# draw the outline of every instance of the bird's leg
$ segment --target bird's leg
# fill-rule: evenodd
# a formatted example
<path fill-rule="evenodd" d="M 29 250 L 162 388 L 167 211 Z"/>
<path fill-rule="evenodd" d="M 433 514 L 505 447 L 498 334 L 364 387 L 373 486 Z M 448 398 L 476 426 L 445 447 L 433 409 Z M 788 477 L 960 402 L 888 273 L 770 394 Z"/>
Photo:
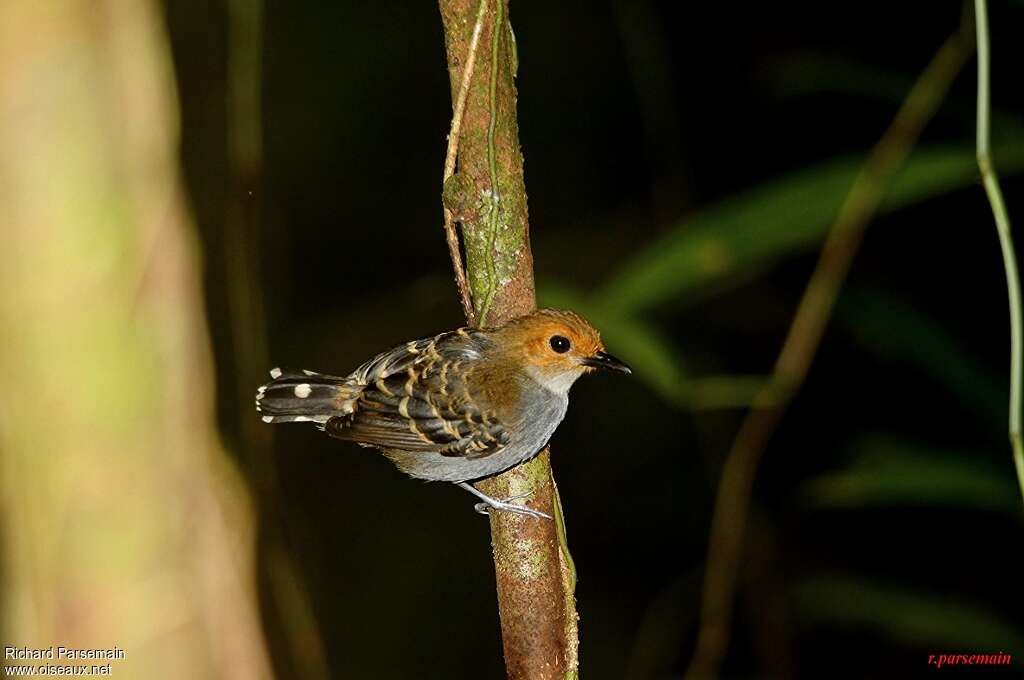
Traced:
<path fill-rule="evenodd" d="M 504 500 L 500 500 L 487 495 L 468 482 L 458 482 L 457 485 L 475 495 L 484 502 L 475 505 L 476 511 L 482 514 L 488 514 L 489 509 L 514 513 L 532 517 L 553 520 L 551 516 L 540 511 L 532 509 L 524 505 L 515 504 L 511 502 L 532 495 L 529 493 L 521 494 Z"/>

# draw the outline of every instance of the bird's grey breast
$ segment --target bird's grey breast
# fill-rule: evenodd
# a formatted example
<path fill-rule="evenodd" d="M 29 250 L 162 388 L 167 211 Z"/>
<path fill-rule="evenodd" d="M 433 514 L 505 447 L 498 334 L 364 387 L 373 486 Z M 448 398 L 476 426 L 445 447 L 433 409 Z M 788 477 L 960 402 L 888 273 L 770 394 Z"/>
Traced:
<path fill-rule="evenodd" d="M 568 404 L 568 395 L 554 393 L 531 380 L 524 384 L 520 396 L 519 417 L 503 423 L 510 436 L 509 443 L 489 455 L 476 458 L 453 458 L 434 453 L 418 454 L 415 459 L 415 469 L 405 469 L 414 476 L 441 481 L 465 481 L 492 476 L 517 465 L 535 456 L 548 442 L 567 412 Z"/>
<path fill-rule="evenodd" d="M 568 397 L 566 393 L 554 393 L 530 378 L 523 379 L 517 420 L 505 424 L 511 435 L 511 442 L 501 450 L 486 459 L 490 469 L 486 474 L 493 474 L 515 466 L 533 457 L 546 445 L 566 414 L 568 407 Z"/>
<path fill-rule="evenodd" d="M 513 425 L 515 440 L 521 442 L 525 449 L 530 449 L 527 457 L 537 452 L 546 444 L 565 416 L 568 408 L 568 393 L 555 393 L 531 379 L 525 379 L 520 398 L 520 409 L 521 419 Z"/>

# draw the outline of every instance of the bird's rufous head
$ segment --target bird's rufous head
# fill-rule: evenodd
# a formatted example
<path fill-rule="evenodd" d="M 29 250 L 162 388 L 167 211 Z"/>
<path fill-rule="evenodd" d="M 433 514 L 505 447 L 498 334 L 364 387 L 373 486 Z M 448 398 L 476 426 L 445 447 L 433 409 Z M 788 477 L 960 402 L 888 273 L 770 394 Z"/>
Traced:
<path fill-rule="evenodd" d="M 512 321 L 495 331 L 506 351 L 513 357 L 523 362 L 526 369 L 537 381 L 556 392 L 565 392 L 579 376 L 596 368 L 603 368 L 626 373 L 632 372 L 626 364 L 606 352 L 599 333 L 586 319 L 572 311 L 543 309 Z"/>

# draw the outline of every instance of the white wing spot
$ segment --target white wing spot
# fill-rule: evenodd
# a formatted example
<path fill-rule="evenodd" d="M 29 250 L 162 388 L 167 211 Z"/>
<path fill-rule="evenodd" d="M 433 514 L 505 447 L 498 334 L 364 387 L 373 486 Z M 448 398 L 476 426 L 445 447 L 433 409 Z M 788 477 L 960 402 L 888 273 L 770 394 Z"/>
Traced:
<path fill-rule="evenodd" d="M 295 396 L 301 399 L 304 399 L 310 396 L 312 391 L 311 386 L 312 385 L 304 383 L 295 386 L 294 391 Z"/>
<path fill-rule="evenodd" d="M 274 417 L 270 415 L 266 415 L 261 418 L 263 422 L 268 423 L 272 423 L 274 419 Z"/>
<path fill-rule="evenodd" d="M 282 374 L 282 370 L 276 366 L 275 368 L 271 369 L 269 373 L 272 379 L 276 379 L 280 378 Z"/>

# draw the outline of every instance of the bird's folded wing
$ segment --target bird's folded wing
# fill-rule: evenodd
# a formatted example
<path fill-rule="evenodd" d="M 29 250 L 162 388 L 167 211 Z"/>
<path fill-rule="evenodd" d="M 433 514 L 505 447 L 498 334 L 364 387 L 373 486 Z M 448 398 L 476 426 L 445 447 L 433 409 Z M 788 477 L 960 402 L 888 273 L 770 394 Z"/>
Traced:
<path fill-rule="evenodd" d="M 326 423 L 325 430 L 335 437 L 384 448 L 416 452 L 434 452 L 449 456 L 484 457 L 499 450 L 509 442 L 510 436 L 487 404 L 481 402 L 480 395 L 470 396 L 469 375 L 485 346 L 486 338 L 478 332 L 464 329 L 408 343 L 376 357 L 359 368 L 350 377 L 365 386 L 356 401 L 354 413 L 333 418 Z"/>

